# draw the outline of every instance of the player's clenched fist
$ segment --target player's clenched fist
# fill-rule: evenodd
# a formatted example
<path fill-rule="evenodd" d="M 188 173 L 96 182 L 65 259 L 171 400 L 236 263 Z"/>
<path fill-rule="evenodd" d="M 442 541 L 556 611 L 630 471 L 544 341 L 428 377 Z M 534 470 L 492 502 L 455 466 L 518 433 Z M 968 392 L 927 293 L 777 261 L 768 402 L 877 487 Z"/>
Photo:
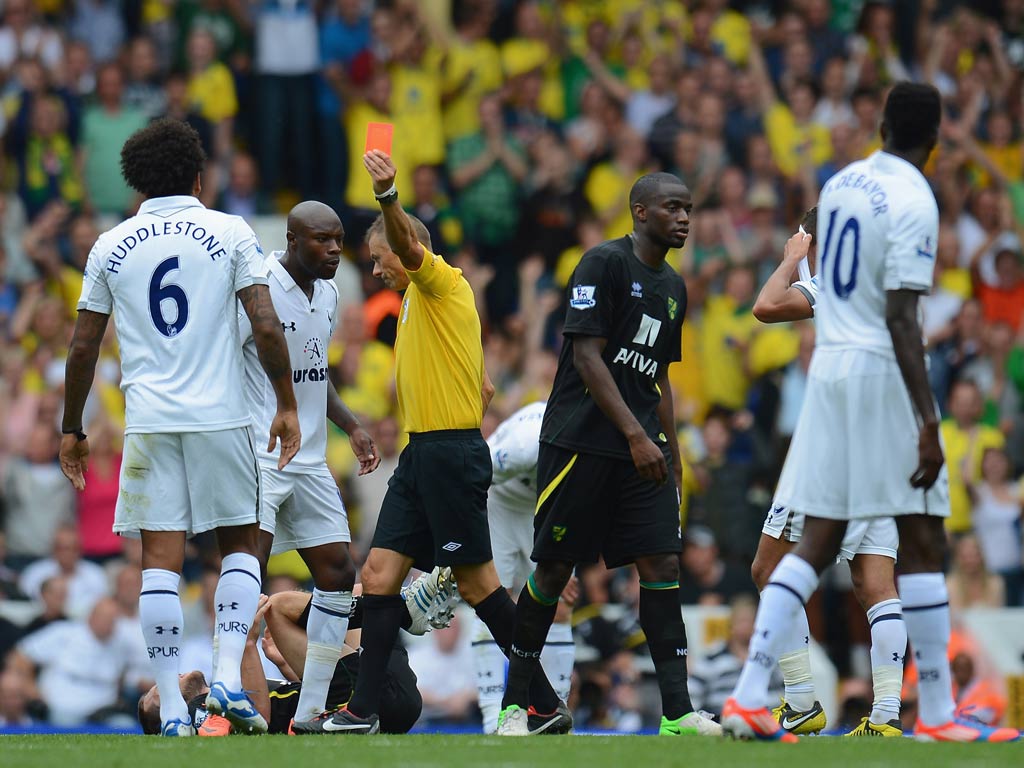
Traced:
<path fill-rule="evenodd" d="M 388 191 L 394 183 L 397 170 L 390 156 L 380 150 L 375 149 L 363 154 L 363 163 L 373 181 L 374 193 L 379 195 Z"/>

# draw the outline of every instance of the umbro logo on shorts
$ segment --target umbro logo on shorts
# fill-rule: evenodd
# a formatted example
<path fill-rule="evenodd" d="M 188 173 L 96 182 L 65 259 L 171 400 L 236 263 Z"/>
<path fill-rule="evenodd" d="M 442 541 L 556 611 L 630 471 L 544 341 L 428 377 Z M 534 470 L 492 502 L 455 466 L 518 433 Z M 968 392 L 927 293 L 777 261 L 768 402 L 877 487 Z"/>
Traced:
<path fill-rule="evenodd" d="M 442 549 L 446 551 L 453 552 L 457 550 L 462 547 L 462 544 L 457 542 L 448 542 L 447 544 L 443 545 Z"/>

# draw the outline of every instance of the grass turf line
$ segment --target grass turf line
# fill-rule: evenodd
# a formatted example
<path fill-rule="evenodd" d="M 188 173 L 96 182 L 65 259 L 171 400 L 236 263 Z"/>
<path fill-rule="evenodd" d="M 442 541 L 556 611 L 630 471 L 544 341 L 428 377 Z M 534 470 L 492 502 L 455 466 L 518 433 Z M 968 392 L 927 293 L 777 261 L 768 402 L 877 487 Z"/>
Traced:
<path fill-rule="evenodd" d="M 132 736 L 0 736 L 0 764 L 5 768 L 172 768 L 199 764 L 219 764 L 243 767 L 281 765 L 352 765 L 361 768 L 394 768 L 398 766 L 457 768 L 468 766 L 543 768 L 650 766 L 712 765 L 716 768 L 748 768 L 762 764 L 801 768 L 848 766 L 859 768 L 889 768 L 894 765 L 930 768 L 1012 765 L 1024 765 L 1024 744 L 965 745 L 916 743 L 909 739 L 845 739 L 820 737 L 801 740 L 799 745 L 744 743 L 696 737 L 554 737 L 507 739 L 490 736 L 461 736 L 441 735 L 365 737 L 328 735 L 300 737 L 279 736 L 175 739 Z"/>

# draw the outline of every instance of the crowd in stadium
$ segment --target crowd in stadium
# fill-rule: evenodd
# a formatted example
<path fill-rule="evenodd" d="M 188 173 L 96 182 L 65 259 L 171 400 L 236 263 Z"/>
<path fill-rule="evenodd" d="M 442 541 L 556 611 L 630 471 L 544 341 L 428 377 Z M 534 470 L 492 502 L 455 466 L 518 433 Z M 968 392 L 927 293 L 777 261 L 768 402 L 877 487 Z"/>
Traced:
<path fill-rule="evenodd" d="M 941 207 L 933 294 L 923 300 L 929 375 L 940 408 L 951 492 L 949 587 L 954 608 L 1024 606 L 1024 254 L 1024 143 L 1021 135 L 1024 1 L 678 0 L 3 0 L 0 33 L 0 133 L 3 139 L 0 213 L 0 602 L 32 607 L 0 614 L 0 724 L 110 722 L 152 684 L 137 616 L 141 556 L 136 541 L 111 534 L 124 420 L 116 343 L 109 332 L 84 426 L 92 449 L 85 491 L 75 492 L 57 465 L 65 360 L 87 255 L 100 232 L 136 209 L 139 201 L 121 178 L 118 157 L 125 138 L 157 116 L 185 119 L 199 131 L 209 158 L 201 198 L 206 205 L 249 218 L 284 214 L 298 200 L 321 199 L 341 214 L 355 281 L 328 353 L 331 381 L 370 430 L 383 458 L 378 472 L 361 478 L 344 434 L 332 427 L 327 457 L 349 511 L 357 564 L 365 555 L 386 485 L 405 440 L 395 409 L 393 344 L 401 298 L 374 280 L 363 236 L 377 210 L 361 161 L 367 122 L 395 123 L 393 152 L 404 206 L 427 224 L 436 251 L 465 271 L 484 322 L 486 368 L 498 391 L 484 421 L 484 436 L 521 405 L 546 398 L 554 378 L 568 278 L 585 249 L 630 231 L 629 188 L 645 171 L 667 169 L 685 181 L 695 200 L 690 240 L 669 258 L 685 279 L 689 298 L 681 362 L 670 370 L 684 461 L 684 603 L 734 606 L 731 628 L 720 633 L 727 655 L 690 661 L 694 704 L 713 711 L 730 689 L 746 651 L 757 594 L 749 573 L 761 528 L 800 408 L 815 336 L 811 322 L 762 326 L 750 312 L 759 289 L 781 260 L 783 245 L 832 173 L 880 147 L 878 128 L 886 88 L 903 78 L 934 83 L 945 100 L 941 139 L 926 172 Z M 580 568 L 574 628 L 579 654 L 572 704 L 579 725 L 629 730 L 648 725 L 656 701 L 635 614 L 638 581 L 632 568 L 609 572 L 601 566 Z M 851 595 L 848 573 L 836 568 L 808 608 L 812 631 L 837 666 L 847 701 L 867 701 L 867 626 Z M 432 686 L 431 723 L 479 723 L 465 628 L 457 622 L 411 654 L 423 656 L 421 684 Z M 208 664 L 216 548 L 202 535 L 189 544 L 188 670 Z M 1003 707 L 967 637 L 958 644 L 954 673 L 960 692 Z M 304 585 L 309 573 L 287 556 L 272 560 L 267 594 Z"/>

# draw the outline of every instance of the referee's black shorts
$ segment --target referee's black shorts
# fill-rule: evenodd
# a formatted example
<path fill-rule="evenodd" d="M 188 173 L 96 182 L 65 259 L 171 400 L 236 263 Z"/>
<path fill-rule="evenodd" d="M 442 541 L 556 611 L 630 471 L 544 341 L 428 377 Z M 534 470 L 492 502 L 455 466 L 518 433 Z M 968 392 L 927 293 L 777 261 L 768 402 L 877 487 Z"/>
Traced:
<path fill-rule="evenodd" d="M 486 507 L 492 472 L 489 448 L 477 428 L 413 433 L 388 484 L 388 490 L 383 501 L 371 546 L 396 551 L 413 559 L 415 568 L 429 571 L 436 565 L 450 566 L 485 563 L 492 559 Z"/>
<path fill-rule="evenodd" d="M 650 555 L 681 552 L 680 501 L 674 478 L 661 485 L 640 477 L 632 461 L 579 452 L 543 443 L 539 447 L 537 486 L 539 490 L 537 510 L 534 520 L 535 540 L 532 559 L 537 562 L 555 560 L 577 563 L 595 563 L 601 555 L 609 569 L 635 562 L 638 558 Z"/>

